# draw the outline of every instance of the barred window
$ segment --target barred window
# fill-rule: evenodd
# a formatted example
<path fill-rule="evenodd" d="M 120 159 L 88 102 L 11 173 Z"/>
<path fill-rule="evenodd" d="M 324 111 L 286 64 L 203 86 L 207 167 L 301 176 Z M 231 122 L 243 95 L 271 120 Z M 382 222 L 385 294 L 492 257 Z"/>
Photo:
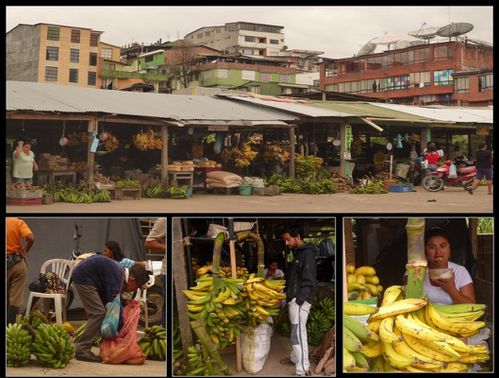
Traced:
<path fill-rule="evenodd" d="M 46 67 L 45 70 L 45 80 L 48 81 L 57 81 L 58 73 L 58 68 L 56 67 Z"/>
<path fill-rule="evenodd" d="M 281 74 L 279 78 L 279 82 L 282 83 L 289 83 L 289 75 L 287 75 Z"/>
<path fill-rule="evenodd" d="M 70 51 L 70 62 L 73 63 L 79 63 L 79 49 L 75 49 L 71 48 Z"/>
<path fill-rule="evenodd" d="M 470 92 L 469 83 L 469 77 L 459 77 L 454 80 L 455 93 L 468 93 Z"/>
<path fill-rule="evenodd" d="M 48 40 L 59 41 L 60 33 L 60 27 L 48 26 L 47 33 L 47 38 Z"/>
<path fill-rule="evenodd" d="M 105 58 L 106 59 L 112 59 L 112 49 L 110 48 L 103 48 L 101 52 L 101 57 Z"/>
<path fill-rule="evenodd" d="M 57 47 L 51 46 L 47 46 L 46 51 L 46 60 L 49 61 L 58 61 L 58 54 L 59 48 Z"/>
<path fill-rule="evenodd" d="M 96 72 L 88 72 L 88 85 L 96 85 Z"/>
<path fill-rule="evenodd" d="M 98 46 L 99 40 L 99 34 L 95 33 L 91 33 L 90 40 L 90 46 Z"/>
<path fill-rule="evenodd" d="M 96 66 L 97 64 L 97 53 L 90 53 L 89 56 L 89 65 L 92 66 Z"/>
<path fill-rule="evenodd" d="M 76 83 L 78 83 L 78 69 L 70 69 L 69 72 L 69 82 Z"/>
<path fill-rule="evenodd" d="M 479 76 L 479 90 L 480 92 L 485 91 L 489 91 L 493 90 L 493 74 L 485 74 L 487 75 L 483 75 Z"/>
<path fill-rule="evenodd" d="M 81 31 L 78 29 L 72 29 L 71 32 L 71 42 L 74 43 L 80 43 L 80 37 Z"/>
<path fill-rule="evenodd" d="M 272 74 L 270 73 L 261 73 L 261 81 L 266 82 L 268 82 L 272 81 Z"/>
<path fill-rule="evenodd" d="M 279 40 L 273 39 L 268 40 L 270 41 L 270 44 L 279 44 Z"/>
<path fill-rule="evenodd" d="M 247 35 L 243 38 L 245 38 L 245 42 L 254 42 L 256 41 L 256 37 L 255 36 L 251 36 Z"/>

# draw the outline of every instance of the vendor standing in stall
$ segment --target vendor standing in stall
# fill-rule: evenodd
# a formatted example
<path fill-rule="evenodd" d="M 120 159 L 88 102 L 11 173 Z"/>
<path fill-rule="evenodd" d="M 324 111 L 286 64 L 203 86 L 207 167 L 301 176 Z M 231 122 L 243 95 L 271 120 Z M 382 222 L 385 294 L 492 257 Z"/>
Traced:
<path fill-rule="evenodd" d="M 38 165 L 35 160 L 35 156 L 31 148 L 32 144 L 28 140 L 27 142 L 19 141 L 17 146 L 13 154 L 13 166 L 12 175 L 15 182 L 19 182 L 29 184 L 31 185 L 33 182 L 33 177 L 34 171 L 38 171 L 39 169 Z"/>
<path fill-rule="evenodd" d="M 291 357 L 281 360 L 281 364 L 291 364 L 295 365 L 297 376 L 307 376 L 311 375 L 308 354 L 307 329 L 306 325 L 312 302 L 315 296 L 316 284 L 316 271 L 315 250 L 314 246 L 303 241 L 303 232 L 295 227 L 290 227 L 283 232 L 281 236 L 286 246 L 291 249 L 294 253 L 293 259 L 288 270 L 287 295 L 289 318 L 291 325 L 291 333 L 290 337 L 292 345 Z"/>

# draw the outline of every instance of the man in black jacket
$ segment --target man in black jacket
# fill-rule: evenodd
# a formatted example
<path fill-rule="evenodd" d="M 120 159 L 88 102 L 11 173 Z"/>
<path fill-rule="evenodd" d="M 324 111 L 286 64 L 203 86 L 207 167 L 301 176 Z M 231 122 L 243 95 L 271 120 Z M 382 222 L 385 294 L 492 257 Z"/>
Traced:
<path fill-rule="evenodd" d="M 316 272 L 315 249 L 313 245 L 304 242 L 302 237 L 303 232 L 296 228 L 291 227 L 282 233 L 282 238 L 288 248 L 293 251 L 293 261 L 289 263 L 287 287 L 287 296 L 289 316 L 291 327 L 291 333 L 290 337 L 292 345 L 292 351 L 289 359 L 284 359 L 281 363 L 293 363 L 296 368 L 296 375 L 302 376 L 311 375 L 309 368 L 307 333 L 306 325 L 311 305 L 315 295 L 316 281 Z"/>

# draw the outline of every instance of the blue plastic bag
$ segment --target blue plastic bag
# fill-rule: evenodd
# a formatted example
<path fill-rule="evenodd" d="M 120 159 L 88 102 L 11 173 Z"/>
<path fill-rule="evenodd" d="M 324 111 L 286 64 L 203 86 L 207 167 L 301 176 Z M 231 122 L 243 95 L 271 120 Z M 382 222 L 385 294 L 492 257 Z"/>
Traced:
<path fill-rule="evenodd" d="M 118 294 L 113 300 L 105 305 L 106 309 L 106 314 L 104 319 L 101 325 L 101 335 L 103 339 L 107 339 L 116 337 L 119 333 L 118 330 L 120 314 L 121 304 L 120 294 Z"/>

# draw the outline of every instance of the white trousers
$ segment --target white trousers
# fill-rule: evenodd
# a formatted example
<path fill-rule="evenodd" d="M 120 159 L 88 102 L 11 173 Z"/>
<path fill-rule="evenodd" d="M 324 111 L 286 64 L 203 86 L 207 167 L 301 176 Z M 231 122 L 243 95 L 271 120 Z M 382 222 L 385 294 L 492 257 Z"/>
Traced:
<path fill-rule="evenodd" d="M 296 365 L 296 374 L 300 375 L 304 375 L 306 371 L 308 371 L 310 366 L 309 361 L 306 323 L 309 315 L 311 304 L 305 301 L 301 306 L 296 303 L 296 298 L 293 298 L 291 302 L 288 303 L 289 318 L 291 325 L 291 333 L 290 337 L 292 348 L 290 359 Z"/>

